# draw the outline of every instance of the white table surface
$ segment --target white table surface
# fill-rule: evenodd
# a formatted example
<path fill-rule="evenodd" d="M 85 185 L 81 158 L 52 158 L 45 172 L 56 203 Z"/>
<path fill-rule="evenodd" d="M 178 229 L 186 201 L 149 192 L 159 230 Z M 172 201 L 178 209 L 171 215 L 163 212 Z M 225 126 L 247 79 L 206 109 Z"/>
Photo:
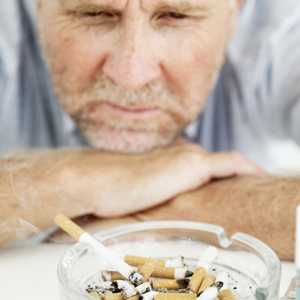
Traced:
<path fill-rule="evenodd" d="M 58 260 L 69 246 L 63 245 L 46 244 L 33 247 L 7 250 L 0 252 L 0 300 L 59 300 L 59 293 L 56 274 L 56 268 Z M 288 286 L 291 279 L 295 273 L 295 266 L 291 263 L 283 263 L 281 290 L 281 295 L 284 293 Z"/>

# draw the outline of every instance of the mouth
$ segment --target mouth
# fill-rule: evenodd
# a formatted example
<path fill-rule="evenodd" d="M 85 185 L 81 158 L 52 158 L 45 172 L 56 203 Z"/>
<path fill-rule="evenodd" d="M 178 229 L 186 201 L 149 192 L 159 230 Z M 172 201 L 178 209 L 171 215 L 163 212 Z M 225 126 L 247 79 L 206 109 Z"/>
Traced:
<path fill-rule="evenodd" d="M 103 104 L 113 109 L 124 113 L 135 114 L 144 114 L 158 112 L 159 110 L 158 108 L 140 107 L 126 107 L 118 105 L 113 103 L 107 102 L 106 102 Z"/>
<path fill-rule="evenodd" d="M 122 106 L 111 102 L 105 101 L 101 102 L 93 102 L 87 105 L 87 107 L 83 111 L 89 115 L 97 114 L 100 111 L 108 113 L 124 115 L 124 116 L 139 117 L 144 116 L 142 117 L 152 116 L 162 111 L 158 108 L 154 107 L 139 107 L 135 106 L 131 107 L 127 106 Z"/>

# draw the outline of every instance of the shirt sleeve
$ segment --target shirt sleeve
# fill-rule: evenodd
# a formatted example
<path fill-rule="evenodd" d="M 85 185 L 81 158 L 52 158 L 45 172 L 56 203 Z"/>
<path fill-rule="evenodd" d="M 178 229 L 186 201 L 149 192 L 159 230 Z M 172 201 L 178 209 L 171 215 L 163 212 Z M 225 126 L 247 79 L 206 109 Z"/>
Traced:
<path fill-rule="evenodd" d="M 300 50 L 300 7 L 298 7 L 294 14 L 290 17 L 276 30 L 271 35 L 265 42 L 262 48 L 260 55 L 256 79 L 255 97 L 259 104 L 259 113 L 266 127 L 273 136 L 283 139 L 291 139 L 300 144 Z"/>

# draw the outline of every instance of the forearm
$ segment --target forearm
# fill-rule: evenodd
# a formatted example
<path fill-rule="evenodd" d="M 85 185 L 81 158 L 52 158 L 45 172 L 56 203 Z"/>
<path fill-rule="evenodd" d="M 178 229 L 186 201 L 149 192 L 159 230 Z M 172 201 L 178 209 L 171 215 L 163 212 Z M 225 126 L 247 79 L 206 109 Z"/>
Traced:
<path fill-rule="evenodd" d="M 1 159 L 0 166 L 0 246 L 6 244 L 15 240 L 27 238 L 31 235 L 39 230 L 43 230 L 52 226 L 54 216 L 58 213 L 62 212 L 71 217 L 77 216 L 86 213 L 83 205 L 74 199 L 74 201 L 70 198 L 70 194 L 65 188 L 65 184 L 61 165 L 64 164 L 71 154 L 67 151 L 50 151 L 52 152 L 34 153 L 15 156 L 8 159 Z"/>
<path fill-rule="evenodd" d="M 293 259 L 294 245 L 295 217 L 295 210 L 297 205 L 300 204 L 300 178 L 283 178 L 263 177 L 243 178 L 242 177 L 214 182 L 199 190 L 181 195 L 167 205 L 148 212 L 142 215 L 143 219 L 180 218 L 222 225 L 230 235 L 238 231 L 251 234 L 265 242 L 273 248 L 282 259 Z"/>

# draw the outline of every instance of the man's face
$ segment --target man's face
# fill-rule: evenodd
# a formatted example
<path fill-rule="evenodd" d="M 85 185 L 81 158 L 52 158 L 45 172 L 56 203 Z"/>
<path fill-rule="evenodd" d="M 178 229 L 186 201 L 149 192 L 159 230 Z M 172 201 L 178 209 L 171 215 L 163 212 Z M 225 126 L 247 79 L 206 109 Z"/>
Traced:
<path fill-rule="evenodd" d="M 92 146 L 102 149 L 132 153 L 145 151 L 171 144 L 185 127 L 196 118 L 202 109 L 223 61 L 225 49 L 231 35 L 236 12 L 229 0 L 50 0 L 40 0 L 39 11 L 39 21 L 42 44 L 52 72 L 55 89 L 63 108 L 75 121 Z"/>

